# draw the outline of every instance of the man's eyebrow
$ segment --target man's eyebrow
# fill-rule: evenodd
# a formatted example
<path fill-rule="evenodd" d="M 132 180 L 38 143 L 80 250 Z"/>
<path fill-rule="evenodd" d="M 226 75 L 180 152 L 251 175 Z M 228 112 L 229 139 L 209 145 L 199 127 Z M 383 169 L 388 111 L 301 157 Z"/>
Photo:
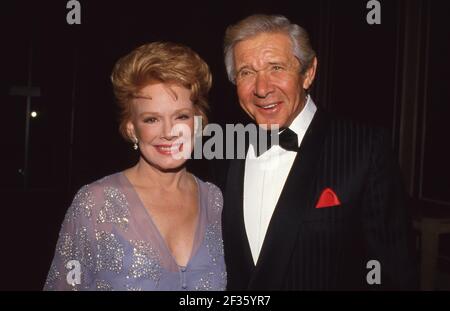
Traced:
<path fill-rule="evenodd" d="M 285 65 L 288 64 L 284 61 L 273 61 L 268 63 L 271 65 L 281 65 L 279 64 L 283 65 Z"/>
<path fill-rule="evenodd" d="M 250 66 L 246 64 L 247 65 L 244 65 L 238 68 L 236 72 L 238 73 L 239 72 L 244 69 L 246 69 L 250 68 Z"/>
<path fill-rule="evenodd" d="M 281 60 L 279 61 L 274 61 L 268 62 L 268 65 L 280 65 L 287 66 L 288 64 L 288 62 Z M 236 70 L 236 73 L 238 73 L 244 69 L 248 69 L 253 70 L 250 65 L 247 64 L 240 67 Z"/>

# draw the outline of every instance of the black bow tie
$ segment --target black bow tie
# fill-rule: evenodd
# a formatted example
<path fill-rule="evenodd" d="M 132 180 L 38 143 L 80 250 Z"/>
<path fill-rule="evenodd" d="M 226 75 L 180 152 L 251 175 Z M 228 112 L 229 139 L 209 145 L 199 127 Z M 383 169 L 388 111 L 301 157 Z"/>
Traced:
<path fill-rule="evenodd" d="M 279 145 L 284 149 L 288 151 L 297 151 L 299 146 L 298 145 L 298 137 L 296 133 L 287 127 L 284 131 L 279 134 Z"/>
<path fill-rule="evenodd" d="M 279 146 L 288 151 L 294 151 L 294 152 L 298 151 L 298 137 L 296 133 L 290 129 L 286 128 L 280 133 L 272 134 L 274 135 L 278 135 L 278 141 Z M 274 144 L 273 137 L 270 131 L 266 131 L 268 132 L 265 132 L 267 136 L 267 148 L 262 150 L 258 150 L 261 149 L 254 146 L 257 152 L 258 157 L 266 151 L 270 149 Z"/>

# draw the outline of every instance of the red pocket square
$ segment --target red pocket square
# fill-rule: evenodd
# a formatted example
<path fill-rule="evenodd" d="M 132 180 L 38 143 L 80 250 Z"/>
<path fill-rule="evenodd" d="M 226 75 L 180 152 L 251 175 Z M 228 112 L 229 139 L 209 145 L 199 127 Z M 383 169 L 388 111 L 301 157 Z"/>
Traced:
<path fill-rule="evenodd" d="M 329 188 L 325 188 L 327 189 L 324 189 L 320 196 L 317 205 L 316 203 L 316 208 L 323 208 L 340 205 L 341 204 L 337 196 L 333 190 Z"/>

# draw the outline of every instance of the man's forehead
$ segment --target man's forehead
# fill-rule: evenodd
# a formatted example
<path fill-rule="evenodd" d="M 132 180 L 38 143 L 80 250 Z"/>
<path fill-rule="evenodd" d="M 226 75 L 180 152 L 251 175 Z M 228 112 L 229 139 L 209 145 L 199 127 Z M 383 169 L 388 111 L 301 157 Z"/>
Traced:
<path fill-rule="evenodd" d="M 259 61 L 264 59 L 269 60 L 272 58 L 289 58 L 294 57 L 291 42 L 288 36 L 283 34 L 271 34 L 273 33 L 266 34 L 264 33 L 239 42 L 234 48 L 235 60 L 239 62 L 254 61 L 256 57 Z"/>

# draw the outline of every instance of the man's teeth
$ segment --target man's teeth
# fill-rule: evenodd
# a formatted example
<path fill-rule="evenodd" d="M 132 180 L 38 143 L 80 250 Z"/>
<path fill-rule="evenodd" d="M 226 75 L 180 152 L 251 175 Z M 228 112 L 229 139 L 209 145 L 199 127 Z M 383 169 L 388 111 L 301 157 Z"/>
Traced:
<path fill-rule="evenodd" d="M 264 109 L 270 109 L 275 107 L 276 106 L 277 106 L 276 102 L 275 104 L 267 105 L 268 106 L 263 106 Z"/>

